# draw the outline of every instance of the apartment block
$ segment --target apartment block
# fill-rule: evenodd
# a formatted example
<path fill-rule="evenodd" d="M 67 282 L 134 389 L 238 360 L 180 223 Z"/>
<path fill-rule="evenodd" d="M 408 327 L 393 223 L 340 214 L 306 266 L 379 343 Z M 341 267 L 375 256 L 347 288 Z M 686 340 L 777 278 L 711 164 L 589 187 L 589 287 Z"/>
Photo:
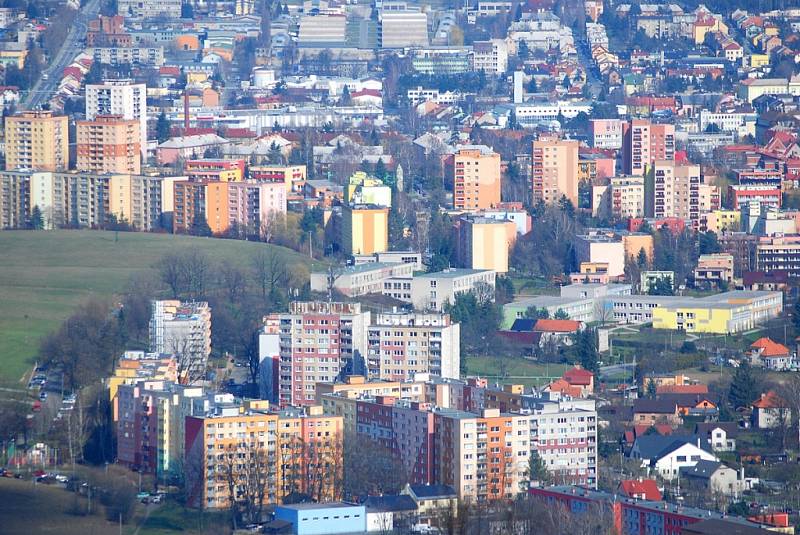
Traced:
<path fill-rule="evenodd" d="M 578 177 L 578 157 L 579 142 L 572 140 L 540 139 L 533 142 L 532 163 L 532 199 L 534 204 L 541 202 L 548 204 L 556 203 L 564 196 L 572 202 L 573 206 L 577 206 L 579 182 Z"/>
<path fill-rule="evenodd" d="M 298 493 L 311 496 L 315 501 L 326 502 L 342 499 L 343 458 L 344 452 L 343 446 L 344 430 L 342 416 L 325 415 L 321 406 L 312 405 L 301 409 L 295 408 L 286 408 L 278 411 L 277 437 L 278 441 L 278 465 L 279 482 L 277 490 L 280 497 Z"/>
<path fill-rule="evenodd" d="M 449 268 L 440 272 L 420 274 L 411 279 L 411 302 L 417 311 L 441 311 L 445 303 L 453 304 L 458 294 L 466 292 L 474 292 L 481 298 L 488 298 L 493 299 L 495 286 L 496 272 L 489 270 L 481 270 Z"/>
<path fill-rule="evenodd" d="M 77 154 L 76 169 L 83 171 L 94 172 L 100 174 L 141 174 L 141 134 L 139 121 L 132 119 L 125 119 L 121 116 L 112 116 L 99 115 L 92 121 L 78 121 L 76 125 L 77 145 Z"/>
<path fill-rule="evenodd" d="M 112 404 L 112 419 L 116 422 L 119 417 L 117 394 L 120 386 L 125 385 L 134 385 L 142 381 L 154 381 L 177 382 L 178 378 L 178 366 L 176 358 L 172 355 L 149 353 L 142 351 L 126 351 L 117 361 L 111 376 L 106 379 L 109 395 L 109 399 Z"/>
<path fill-rule="evenodd" d="M 134 64 L 161 67 L 164 63 L 164 47 L 160 46 L 148 47 L 133 47 L 111 46 L 109 47 L 96 47 L 88 49 L 88 53 L 92 54 L 94 60 L 108 65 L 127 65 Z"/>
<path fill-rule="evenodd" d="M 342 226 L 341 247 L 344 253 L 348 255 L 374 254 L 388 250 L 388 222 L 389 208 L 373 205 L 347 205 L 342 208 Z"/>
<path fill-rule="evenodd" d="M 185 171 L 190 180 L 198 182 L 207 181 L 221 181 L 225 182 L 240 181 L 244 179 L 245 165 L 245 160 L 225 160 L 204 158 L 202 159 L 194 159 L 186 161 L 185 167 Z"/>
<path fill-rule="evenodd" d="M 174 233 L 185 233 L 190 231 L 194 223 L 200 218 L 205 218 L 206 200 L 206 184 L 184 180 L 177 180 L 172 183 L 173 189 L 173 205 L 172 220 Z"/>
<path fill-rule="evenodd" d="M 174 354 L 178 361 L 180 382 L 187 384 L 192 384 L 205 378 L 208 358 L 211 352 L 211 310 L 206 302 L 183 302 L 176 300 L 152 301 L 151 318 L 149 323 L 150 351 L 157 353 Z"/>
<path fill-rule="evenodd" d="M 159 481 L 165 481 L 170 476 L 178 476 L 183 466 L 185 435 L 185 417 L 192 414 L 193 400 L 204 395 L 203 389 L 199 387 L 189 387 L 163 381 L 140 381 L 134 384 L 121 384 L 117 391 L 117 447 L 118 463 L 131 469 L 156 476 Z"/>
<path fill-rule="evenodd" d="M 265 480 L 262 504 L 278 503 L 281 496 L 279 492 L 281 461 L 279 454 L 278 431 L 278 415 L 261 410 L 256 410 L 232 404 L 216 405 L 208 414 L 186 417 L 185 421 L 184 470 L 187 488 L 187 501 L 191 506 L 206 509 L 222 509 L 230 507 L 231 500 L 229 482 L 233 482 L 235 486 L 244 485 L 248 475 L 258 471 Z"/>
<path fill-rule="evenodd" d="M 287 210 L 287 197 L 284 185 L 280 183 L 264 182 L 249 180 L 241 182 L 211 181 L 205 183 L 205 204 L 204 211 L 207 223 L 214 234 L 236 233 L 237 234 L 262 235 L 269 224 L 285 215 Z"/>
<path fill-rule="evenodd" d="M 501 190 L 500 155 L 484 145 L 467 145 L 458 148 L 452 158 L 453 207 L 457 210 L 474 211 L 491 208 L 498 205 L 501 200 Z"/>
<path fill-rule="evenodd" d="M 162 17 L 169 19 L 180 19 L 181 15 L 181 0 L 120 0 L 117 5 L 117 10 L 118 14 L 127 18 L 147 19 L 151 18 Z"/>
<path fill-rule="evenodd" d="M 734 255 L 726 253 L 714 253 L 712 254 L 704 254 L 699 256 L 697 265 L 693 272 L 695 285 L 710 284 L 720 286 L 727 285 L 733 282 L 734 276 Z"/>
<path fill-rule="evenodd" d="M 598 443 L 597 414 L 594 400 L 568 398 L 552 400 L 550 399 L 523 399 L 523 404 L 529 414 L 530 442 L 531 451 L 535 450 L 554 480 L 559 483 L 567 483 L 596 488 L 598 479 Z"/>
<path fill-rule="evenodd" d="M 692 222 L 694 226 L 699 225 L 701 172 L 699 165 L 683 164 L 678 164 L 671 160 L 658 159 L 653 162 L 654 172 L 652 190 L 647 183 L 646 215 L 660 219 L 670 217 L 677 218 Z"/>
<path fill-rule="evenodd" d="M 592 147 L 602 149 L 611 149 L 616 150 L 622 148 L 623 140 L 623 134 L 622 121 L 619 119 L 590 119 L 590 141 Z"/>
<path fill-rule="evenodd" d="M 53 171 L 66 170 L 69 166 L 69 147 L 68 116 L 56 115 L 51 111 L 27 111 L 5 118 L 5 169 L 10 170 L 23 169 L 30 170 Z"/>
<path fill-rule="evenodd" d="M 348 375 L 358 374 L 364 369 L 367 352 L 367 328 L 370 322 L 370 312 L 362 311 L 359 303 L 295 302 L 290 305 L 290 312 L 279 315 L 280 329 L 279 399 L 281 406 L 300 406 L 313 404 L 316 397 L 316 384 L 341 379 Z"/>
<path fill-rule="evenodd" d="M 675 160 L 675 125 L 653 123 L 645 119 L 634 119 L 629 122 L 623 124 L 623 170 L 625 174 L 644 176 L 654 160 Z"/>
<path fill-rule="evenodd" d="M 432 376 L 458 379 L 460 374 L 460 324 L 452 322 L 449 315 L 433 313 L 385 313 L 376 315 L 368 328 L 368 349 L 366 361 L 368 377 L 384 380 L 397 381 L 412 380 L 416 374 L 426 373 Z"/>
<path fill-rule="evenodd" d="M 783 237 L 763 238 L 756 244 L 756 270 L 768 273 L 781 272 L 786 271 L 791 278 L 800 277 L 800 238 L 793 236 L 785 236 Z"/>
<path fill-rule="evenodd" d="M 610 220 L 620 220 L 643 217 L 645 201 L 645 178 L 633 176 L 617 176 L 611 177 L 608 184 L 592 186 L 592 212 L 594 216 Z"/>
<path fill-rule="evenodd" d="M 30 191 L 30 174 L 26 172 L 6 171 L 0 173 L 0 229 L 14 229 L 25 228 L 32 209 Z M 45 220 L 45 228 L 51 228 L 51 223 Z"/>
<path fill-rule="evenodd" d="M 728 197 L 727 201 L 730 208 L 734 210 L 740 210 L 746 205 L 752 202 L 758 202 L 764 207 L 768 207 L 781 208 L 782 199 L 781 186 L 763 184 L 755 185 L 749 185 L 735 184 L 728 187 Z"/>
<path fill-rule="evenodd" d="M 249 178 L 260 181 L 284 183 L 286 189 L 286 193 L 297 192 L 301 191 L 307 177 L 307 170 L 305 165 L 257 165 L 259 166 L 249 166 L 248 171 Z"/>
<path fill-rule="evenodd" d="M 521 482 L 525 479 L 530 451 L 530 435 L 529 420 L 526 415 L 501 413 L 499 409 L 484 409 L 478 414 L 451 409 L 434 410 L 436 470 L 436 479 L 438 483 L 452 486 L 457 492 L 459 499 L 470 501 L 481 501 L 512 498 L 518 493 Z"/>
<path fill-rule="evenodd" d="M 508 64 L 508 45 L 503 39 L 493 39 L 488 41 L 475 41 L 473 44 L 473 69 L 476 71 L 482 71 L 493 74 L 503 74 L 507 70 Z"/>
<path fill-rule="evenodd" d="M 429 41 L 428 30 L 428 18 L 426 14 L 416 11 L 390 12 L 383 11 L 380 16 L 380 47 L 386 49 L 403 48 L 417 46 L 428 46 Z"/>
<path fill-rule="evenodd" d="M 470 216 L 460 218 L 457 222 L 455 236 L 456 256 L 460 266 L 471 269 L 486 269 L 501 273 L 508 273 L 508 259 L 510 250 L 516 239 L 516 226 L 514 222 L 506 220 L 501 220 L 485 217 Z"/>
<path fill-rule="evenodd" d="M 108 80 L 98 84 L 87 84 L 85 91 L 85 113 L 87 121 L 95 121 L 98 116 L 117 116 L 127 120 L 136 120 L 139 125 L 139 139 L 142 157 L 146 159 L 147 133 L 147 105 L 146 100 L 147 88 L 145 84 L 139 84 L 129 80 Z M 152 4 L 166 8 L 174 1 L 170 0 L 166 3 L 162 2 Z M 148 2 L 130 2 L 131 4 L 148 5 Z M 124 1 L 119 4 L 119 9 L 123 10 Z M 178 18 L 180 11 L 180 2 L 178 2 Z M 135 8 L 143 10 L 145 8 Z"/>
<path fill-rule="evenodd" d="M 125 221 L 137 230 L 150 231 L 161 228 L 161 221 L 163 205 L 163 182 L 162 177 L 124 174 L 115 174 L 108 177 L 108 213 L 114 215 L 118 221 Z M 134 155 L 138 159 L 138 152 Z"/>

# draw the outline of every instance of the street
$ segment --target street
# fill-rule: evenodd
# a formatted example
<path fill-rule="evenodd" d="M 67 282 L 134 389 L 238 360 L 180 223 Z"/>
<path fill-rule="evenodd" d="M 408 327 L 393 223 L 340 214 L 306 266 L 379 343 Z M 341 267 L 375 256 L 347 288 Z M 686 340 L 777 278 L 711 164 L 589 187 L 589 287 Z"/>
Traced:
<path fill-rule="evenodd" d="M 28 91 L 20 106 L 26 109 L 38 109 L 44 103 L 48 102 L 58 87 L 61 80 L 63 69 L 69 65 L 84 47 L 84 40 L 86 36 L 88 22 L 98 16 L 100 5 L 100 0 L 88 0 L 78 13 L 65 41 L 57 53 L 49 62 L 42 75 Z"/>

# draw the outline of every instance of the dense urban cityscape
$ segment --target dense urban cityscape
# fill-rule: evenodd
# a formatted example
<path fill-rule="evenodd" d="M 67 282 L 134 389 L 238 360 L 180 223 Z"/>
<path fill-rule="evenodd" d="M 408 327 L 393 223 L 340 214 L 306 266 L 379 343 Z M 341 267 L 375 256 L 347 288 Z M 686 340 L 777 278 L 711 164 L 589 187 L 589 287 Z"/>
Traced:
<path fill-rule="evenodd" d="M 426 534 L 661 535 L 794 533 L 800 515 L 800 3 L 794 0 L 640 2 L 605 0 L 3 0 L 0 11 L 0 534 Z"/>

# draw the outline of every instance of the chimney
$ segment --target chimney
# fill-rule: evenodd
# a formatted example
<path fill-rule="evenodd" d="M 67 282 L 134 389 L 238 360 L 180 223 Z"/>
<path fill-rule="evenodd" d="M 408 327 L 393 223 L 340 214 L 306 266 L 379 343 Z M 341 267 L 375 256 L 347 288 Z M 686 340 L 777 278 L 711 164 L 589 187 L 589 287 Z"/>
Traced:
<path fill-rule="evenodd" d="M 184 88 L 184 135 L 186 135 L 188 131 L 190 126 L 189 105 L 189 98 L 188 89 Z"/>

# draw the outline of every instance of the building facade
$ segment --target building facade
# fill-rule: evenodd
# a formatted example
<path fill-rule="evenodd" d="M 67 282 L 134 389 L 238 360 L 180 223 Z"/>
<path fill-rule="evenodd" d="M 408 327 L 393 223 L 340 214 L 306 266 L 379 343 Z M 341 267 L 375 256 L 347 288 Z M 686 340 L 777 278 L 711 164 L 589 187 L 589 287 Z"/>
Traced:
<path fill-rule="evenodd" d="M 10 170 L 22 169 L 27 170 L 56 171 L 69 169 L 69 146 L 68 117 L 56 115 L 50 111 L 28 111 L 5 118 L 5 169 Z"/>

